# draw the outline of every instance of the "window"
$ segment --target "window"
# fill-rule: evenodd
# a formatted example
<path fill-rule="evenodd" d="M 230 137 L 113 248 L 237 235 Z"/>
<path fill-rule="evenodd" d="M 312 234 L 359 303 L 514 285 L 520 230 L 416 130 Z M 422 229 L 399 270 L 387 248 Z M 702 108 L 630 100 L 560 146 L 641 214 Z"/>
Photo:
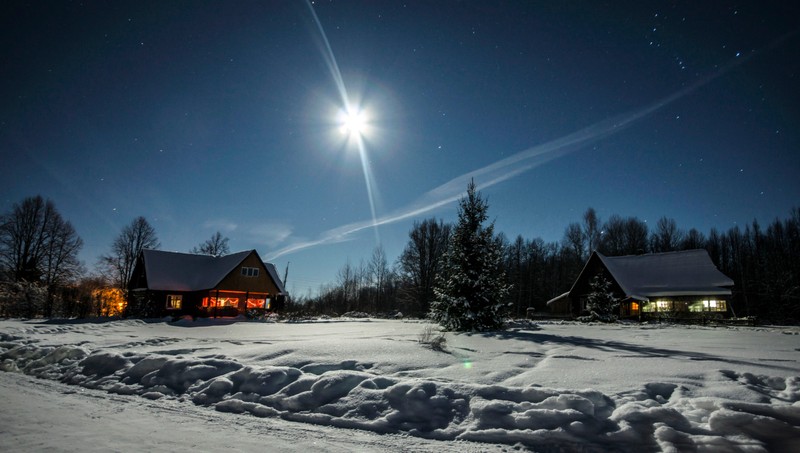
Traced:
<path fill-rule="evenodd" d="M 182 305 L 182 295 L 167 295 L 166 302 L 166 309 L 170 310 L 174 310 L 181 309 Z"/>
<path fill-rule="evenodd" d="M 241 273 L 243 276 L 252 277 L 258 277 L 259 273 L 259 269 L 258 268 L 250 267 L 242 267 L 241 269 Z"/>
<path fill-rule="evenodd" d="M 694 312 L 723 312 L 727 311 L 727 305 L 725 300 L 715 300 L 706 300 L 698 301 L 692 304 L 689 309 Z"/>
<path fill-rule="evenodd" d="M 220 297 L 217 301 L 217 306 L 222 307 L 230 306 L 233 307 L 238 307 L 239 303 L 239 298 L 227 297 Z"/>
<path fill-rule="evenodd" d="M 261 298 L 248 298 L 247 301 L 247 308 L 250 309 L 260 309 L 265 307 L 265 299 Z"/>
<path fill-rule="evenodd" d="M 212 297 L 204 297 L 202 303 L 202 307 L 225 307 L 227 306 L 238 307 L 239 303 L 239 298 L 231 297 L 218 297 L 220 298 Z"/>

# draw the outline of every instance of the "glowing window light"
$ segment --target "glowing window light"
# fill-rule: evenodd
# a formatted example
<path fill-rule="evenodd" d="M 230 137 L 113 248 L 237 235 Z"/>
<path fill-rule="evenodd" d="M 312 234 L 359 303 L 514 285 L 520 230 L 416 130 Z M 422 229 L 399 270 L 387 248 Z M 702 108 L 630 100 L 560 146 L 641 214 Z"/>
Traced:
<path fill-rule="evenodd" d="M 265 308 L 265 299 L 261 298 L 248 298 L 247 301 L 247 308 L 250 309 L 256 309 Z"/>
<path fill-rule="evenodd" d="M 660 301 L 656 301 L 656 307 L 659 309 L 666 309 L 670 307 L 672 302 L 664 300 L 658 300 Z"/>
<path fill-rule="evenodd" d="M 182 308 L 182 295 L 167 295 L 166 304 L 166 308 L 169 310 L 176 310 Z"/>
<path fill-rule="evenodd" d="M 102 316 L 122 316 L 125 305 L 124 293 L 119 288 L 101 288 L 92 291 L 92 297 L 97 301 L 100 306 Z"/>
<path fill-rule="evenodd" d="M 203 298 L 202 307 L 222 307 L 229 306 L 238 307 L 239 302 L 239 298 L 219 297 L 221 298 L 210 297 Z"/>

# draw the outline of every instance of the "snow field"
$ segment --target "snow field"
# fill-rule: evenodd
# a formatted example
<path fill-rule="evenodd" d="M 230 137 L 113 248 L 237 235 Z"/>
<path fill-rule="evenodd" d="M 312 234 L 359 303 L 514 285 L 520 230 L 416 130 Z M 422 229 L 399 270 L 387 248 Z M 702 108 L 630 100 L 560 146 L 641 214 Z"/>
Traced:
<path fill-rule="evenodd" d="M 539 450 L 624 451 L 800 451 L 800 373 L 797 362 L 800 336 L 770 329 L 719 329 L 562 324 L 522 325 L 505 333 L 448 335 L 448 353 L 431 351 L 413 340 L 424 324 L 395 321 L 289 324 L 238 323 L 225 325 L 127 321 L 100 324 L 47 324 L 17 321 L 0 322 L 0 369 L 113 393 L 211 407 L 218 411 L 386 433 L 400 433 L 432 439 L 474 441 L 525 445 Z M 574 383 L 583 378 L 598 385 L 568 388 L 559 386 L 560 381 Z"/>

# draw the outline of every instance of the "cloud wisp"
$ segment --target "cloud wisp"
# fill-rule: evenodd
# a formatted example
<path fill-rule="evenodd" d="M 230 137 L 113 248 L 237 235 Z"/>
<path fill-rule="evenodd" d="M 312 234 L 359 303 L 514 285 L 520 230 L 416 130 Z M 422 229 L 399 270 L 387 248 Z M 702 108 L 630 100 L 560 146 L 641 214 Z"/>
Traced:
<path fill-rule="evenodd" d="M 355 222 L 322 232 L 316 239 L 297 241 L 269 254 L 270 259 L 322 245 L 344 242 L 350 240 L 354 234 L 366 229 L 394 223 L 426 214 L 456 201 L 462 197 L 469 181 L 474 180 L 478 189 L 486 188 L 507 180 L 534 169 L 548 162 L 572 153 L 600 140 L 621 132 L 634 124 L 706 85 L 753 58 L 759 53 L 753 52 L 748 55 L 736 58 L 714 72 L 675 92 L 638 109 L 608 118 L 554 140 L 532 147 L 483 167 L 456 177 L 422 195 L 419 199 L 406 206 L 375 219 Z M 795 33 L 782 37 L 767 48 L 772 48 Z"/>

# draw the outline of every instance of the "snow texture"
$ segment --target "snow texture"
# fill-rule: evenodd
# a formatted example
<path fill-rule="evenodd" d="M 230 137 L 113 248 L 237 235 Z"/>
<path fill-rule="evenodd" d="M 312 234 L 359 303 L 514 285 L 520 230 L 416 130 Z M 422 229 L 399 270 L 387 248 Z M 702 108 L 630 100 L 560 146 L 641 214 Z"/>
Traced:
<path fill-rule="evenodd" d="M 706 249 L 614 257 L 606 257 L 598 252 L 594 252 L 613 276 L 627 296 L 637 297 L 643 300 L 650 297 L 687 295 L 730 295 L 730 289 L 733 285 L 733 281 L 718 270 L 711 260 Z"/>
<path fill-rule="evenodd" d="M 211 408 L 222 413 L 284 420 L 449 441 L 464 440 L 529 447 L 541 451 L 800 451 L 800 372 L 797 361 L 800 348 L 800 328 L 718 328 L 629 325 L 542 324 L 520 323 L 504 332 L 449 334 L 445 352 L 425 348 L 416 340 L 426 323 L 368 320 L 295 324 L 216 321 L 145 322 L 128 320 L 103 323 L 0 321 L 0 369 L 119 395 L 137 395 L 158 404 L 185 404 Z"/>

